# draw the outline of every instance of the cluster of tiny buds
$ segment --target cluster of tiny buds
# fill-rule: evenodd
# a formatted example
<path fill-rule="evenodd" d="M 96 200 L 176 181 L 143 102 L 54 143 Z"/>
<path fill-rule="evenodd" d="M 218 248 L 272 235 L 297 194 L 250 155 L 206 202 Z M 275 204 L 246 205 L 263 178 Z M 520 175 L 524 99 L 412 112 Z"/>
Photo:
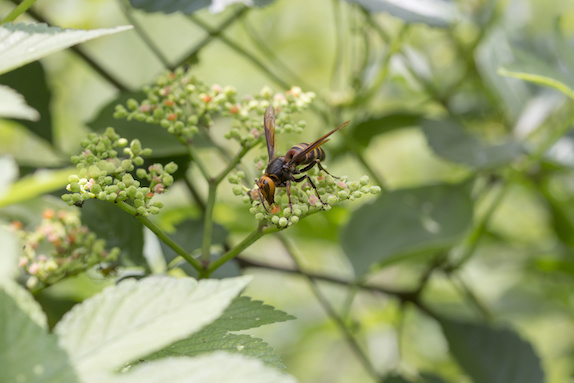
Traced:
<path fill-rule="evenodd" d="M 321 198 L 317 197 L 315 190 L 309 182 L 291 183 L 290 191 L 292 206 L 289 206 L 289 199 L 286 192 L 286 188 L 277 188 L 275 194 L 275 205 L 267 206 L 267 202 L 263 201 L 266 205 L 263 206 L 257 186 L 250 190 L 240 183 L 244 176 L 241 171 L 228 176 L 228 181 L 233 185 L 232 189 L 234 194 L 241 197 L 245 203 L 251 204 L 250 212 L 254 215 L 256 220 L 261 221 L 266 220 L 280 228 L 285 228 L 297 223 L 300 219 L 313 212 L 320 210 L 327 210 L 345 200 L 355 200 L 367 194 L 378 194 L 382 189 L 378 186 L 369 186 L 369 177 L 365 175 L 361 177 L 359 181 L 349 181 L 347 177 L 337 178 L 314 169 L 309 172 Z"/>
<path fill-rule="evenodd" d="M 283 93 L 275 93 L 268 87 L 264 87 L 259 93 L 252 97 L 250 96 L 245 97 L 238 103 L 234 105 L 228 105 L 228 114 L 234 118 L 231 130 L 223 136 L 228 139 L 235 139 L 240 142 L 243 146 L 252 146 L 264 133 L 262 121 L 266 109 L 270 104 L 274 107 L 276 119 L 275 126 L 275 132 L 279 134 L 283 132 L 289 133 L 291 132 L 300 133 L 308 124 L 304 121 L 293 122 L 292 114 L 306 110 L 315 97 L 314 92 L 304 92 L 298 87 L 293 87 L 289 90 Z"/>
<path fill-rule="evenodd" d="M 207 86 L 194 77 L 191 72 L 178 68 L 159 77 L 154 85 L 144 88 L 146 98 L 140 102 L 132 98 L 126 101 L 126 105 L 117 105 L 113 117 L 140 121 L 161 126 L 170 133 L 189 143 L 200 128 L 209 128 L 217 116 L 230 117 L 233 119 L 231 130 L 225 134 L 225 138 L 238 140 L 243 147 L 253 146 L 263 134 L 262 117 L 267 107 L 273 105 L 277 114 L 276 132 L 301 132 L 306 126 L 305 121 L 294 122 L 290 115 L 305 110 L 315 97 L 314 92 L 304 92 L 297 86 L 283 93 L 274 93 L 269 87 L 265 87 L 256 95 L 244 97 L 238 101 L 236 88 L 229 86 L 223 87 L 217 84 Z"/>
<path fill-rule="evenodd" d="M 223 87 L 216 85 L 209 87 L 197 79 L 188 71 L 179 68 L 174 71 L 168 72 L 157 79 L 155 85 L 143 88 L 146 98 L 140 102 L 132 98 L 126 101 L 126 105 L 117 105 L 115 110 L 114 117 L 140 121 L 161 126 L 170 133 L 189 143 L 195 134 L 199 132 L 199 127 L 208 127 L 212 125 L 215 117 L 229 112 L 231 105 L 236 105 L 236 90 L 232 87 Z"/>
<path fill-rule="evenodd" d="M 22 241 L 23 253 L 19 260 L 19 265 L 25 285 L 31 290 L 35 290 L 44 286 L 50 285 L 67 276 L 74 275 L 87 270 L 99 264 L 115 262 L 120 251 L 117 247 L 107 251 L 105 240 L 96 238 L 95 234 L 90 232 L 86 227 L 82 226 L 77 213 L 61 210 L 57 212 L 51 209 L 43 211 L 43 218 L 41 224 L 33 231 L 25 231 L 22 224 L 18 221 L 12 223 L 12 228 Z"/>
<path fill-rule="evenodd" d="M 80 155 L 71 157 L 78 169 L 78 174 L 69 176 L 66 189 L 71 193 L 62 195 L 62 199 L 72 205 L 82 206 L 84 201 L 95 198 L 112 202 L 129 201 L 136 209 L 139 215 L 158 214 L 162 206 L 162 202 L 151 202 L 152 197 L 156 194 L 160 194 L 175 181 L 172 175 L 177 169 L 177 165 L 172 162 L 164 166 L 160 164 L 153 164 L 146 169 L 141 167 L 144 163 L 143 156 L 151 155 L 151 149 L 143 148 L 136 138 L 129 143 L 125 138 L 121 138 L 112 128 L 108 128 L 103 135 L 90 134 L 86 140 L 82 142 L 83 151 Z M 124 157 L 118 157 L 118 149 L 122 149 Z M 147 186 L 142 186 L 140 181 L 144 181 Z M 137 180 L 133 175 L 134 170 Z"/>

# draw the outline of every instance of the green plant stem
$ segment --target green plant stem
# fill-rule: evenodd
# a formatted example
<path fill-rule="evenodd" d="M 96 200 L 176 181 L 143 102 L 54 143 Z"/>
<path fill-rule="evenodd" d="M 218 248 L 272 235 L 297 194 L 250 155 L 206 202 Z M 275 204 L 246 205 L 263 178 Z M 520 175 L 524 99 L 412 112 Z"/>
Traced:
<path fill-rule="evenodd" d="M 20 15 L 25 12 L 34 4 L 36 0 L 24 0 L 13 9 L 0 23 L 1 24 L 14 21 Z"/>
<path fill-rule="evenodd" d="M 202 253 L 201 258 L 203 265 L 207 267 L 210 261 L 210 251 L 212 235 L 213 227 L 213 212 L 215 204 L 217 184 L 214 179 L 208 180 L 208 197 L 205 211 L 204 216 L 204 229 L 202 247 Z"/>
<path fill-rule="evenodd" d="M 469 287 L 459 275 L 455 275 L 451 274 L 450 277 L 454 285 L 462 291 L 462 292 L 477 310 L 483 317 L 487 321 L 492 321 L 493 316 L 486 306 L 478 297 Z"/>
<path fill-rule="evenodd" d="M 136 208 L 124 202 L 118 201 L 116 205 L 137 219 L 145 226 L 149 229 L 163 242 L 171 248 L 197 270 L 200 272 L 204 269 L 201 264 L 198 260 L 194 258 L 178 244 L 174 241 L 162 230 L 156 225 L 148 218 L 138 214 Z"/>
<path fill-rule="evenodd" d="M 339 0 L 332 0 L 333 16 L 333 23 L 335 35 L 335 58 L 333 61 L 333 67 L 331 75 L 331 89 L 337 89 L 336 83 L 338 79 L 343 78 L 339 74 L 342 70 L 344 54 L 344 42 L 342 30 L 341 26 L 342 22 L 341 15 L 341 8 Z"/>
<path fill-rule="evenodd" d="M 245 13 L 250 9 L 244 6 L 237 11 L 228 18 L 221 23 L 215 30 L 214 34 L 209 34 L 196 45 L 192 49 L 190 53 L 186 54 L 184 58 L 180 60 L 171 67 L 172 70 L 182 65 L 194 57 L 198 55 L 201 50 L 214 39 L 219 36 L 222 32 L 230 26 L 237 20 Z"/>
<path fill-rule="evenodd" d="M 252 148 L 258 144 L 262 140 L 258 140 L 252 145 L 242 147 L 239 153 L 235 156 L 224 170 L 216 177 L 214 181 L 217 185 L 220 184 L 229 173 L 231 171 L 239 164 L 241 160 Z"/>
<path fill-rule="evenodd" d="M 252 63 L 267 75 L 271 79 L 276 83 L 285 89 L 289 89 L 290 85 L 284 81 L 281 77 L 272 72 L 268 67 L 242 47 L 231 40 L 221 33 L 221 31 L 213 29 L 208 25 L 196 16 L 191 15 L 187 17 L 194 23 L 206 31 L 211 36 L 216 37 L 225 44 L 231 48 Z"/>
<path fill-rule="evenodd" d="M 504 184 L 500 186 L 500 188 L 484 215 L 480 219 L 474 228 L 472 232 L 465 242 L 464 246 L 464 250 L 458 262 L 451 266 L 451 270 L 455 270 L 458 269 L 472 257 L 478 245 L 480 239 L 484 233 L 493 215 L 504 198 L 505 195 L 509 188 L 510 183 L 507 179 Z"/>
<path fill-rule="evenodd" d="M 302 268 L 293 248 L 287 239 L 283 235 L 278 235 L 278 238 L 289 255 L 295 264 L 296 267 L 307 280 L 312 291 L 316 298 L 327 313 L 329 317 L 333 320 L 343 335 L 346 341 L 366 370 L 373 378 L 375 382 L 379 382 L 381 378 L 365 353 L 349 329 L 319 288 L 316 281 L 306 273 L 302 272 Z"/>
<path fill-rule="evenodd" d="M 144 43 L 153 53 L 166 69 L 170 67 L 170 63 L 160 50 L 159 48 L 151 39 L 141 26 L 137 19 L 133 16 L 132 12 L 132 8 L 128 5 L 126 3 L 127 0 L 122 0 L 124 1 L 120 1 L 120 7 L 124 15 L 127 19 L 131 25 L 133 25 L 135 31 Z"/>
<path fill-rule="evenodd" d="M 207 269 L 205 274 L 208 276 L 214 271 L 228 261 L 234 258 L 251 245 L 263 236 L 267 234 L 273 233 L 279 231 L 278 227 L 272 226 L 266 227 L 260 226 L 250 234 L 242 241 L 239 244 L 232 248 L 219 258 L 211 263 Z"/>

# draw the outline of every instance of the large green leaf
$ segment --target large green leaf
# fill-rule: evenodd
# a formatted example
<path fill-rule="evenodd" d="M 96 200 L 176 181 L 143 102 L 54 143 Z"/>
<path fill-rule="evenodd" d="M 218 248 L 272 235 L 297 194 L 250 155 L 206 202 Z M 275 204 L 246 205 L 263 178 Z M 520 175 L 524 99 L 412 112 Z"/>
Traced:
<path fill-rule="evenodd" d="M 453 356 L 464 370 L 471 378 L 474 383 L 544 383 L 544 373 L 541 366 L 541 361 L 530 344 L 521 338 L 511 329 L 494 328 L 479 324 L 463 323 L 444 319 L 440 322 Z"/>
<path fill-rule="evenodd" d="M 386 12 L 401 19 L 407 23 L 423 23 L 435 27 L 440 27 L 445 28 L 451 25 L 459 16 L 455 3 L 451 1 L 439 0 L 427 0 L 423 1 L 417 0 L 346 0 L 347 2 L 356 3 L 370 12 Z"/>
<path fill-rule="evenodd" d="M 21 253 L 21 248 L 15 234 L 2 224 L 4 223 L 0 221 L 0 242 L 2 245 L 2 249 L 0 252 L 0 283 L 5 280 L 9 280 L 16 277 L 18 270 L 18 258 Z"/>
<path fill-rule="evenodd" d="M 273 368 L 266 367 L 261 361 L 245 357 L 241 355 L 235 355 L 224 352 L 217 352 L 212 354 L 189 358 L 168 358 L 138 365 L 125 374 L 112 376 L 105 380 L 108 383 L 155 383 L 159 382 L 180 383 L 213 383 L 217 382 L 234 383 L 296 383 L 294 378 Z"/>
<path fill-rule="evenodd" d="M 55 333 L 59 336 L 61 345 L 72 357 L 74 364 L 83 377 L 92 382 L 101 381 L 102 374 L 114 371 L 124 365 L 165 347 L 197 331 L 217 318 L 246 285 L 251 278 L 247 277 L 230 278 L 223 280 L 203 280 L 199 282 L 190 278 L 175 279 L 166 277 L 151 277 L 139 281 L 127 280 L 116 286 L 108 287 L 101 293 L 76 306 L 62 318 L 55 328 Z"/>
<path fill-rule="evenodd" d="M 215 13 L 222 12 L 229 5 L 235 3 L 241 3 L 247 6 L 264 6 L 271 3 L 276 0 L 228 0 L 224 1 L 210 0 L 130 0 L 130 4 L 135 8 L 141 9 L 148 12 L 157 12 L 168 13 L 181 12 L 186 14 L 190 14 L 204 8 L 209 7 L 210 12 Z"/>
<path fill-rule="evenodd" d="M 51 383 L 73 383 L 79 381 L 65 351 L 59 347 L 56 336 L 48 333 L 45 315 L 38 304 L 28 292 L 14 282 L 5 281 L 0 284 L 0 378 L 2 382 Z"/>
<path fill-rule="evenodd" d="M 39 170 L 32 174 L 23 178 L 12 184 L 7 192 L 0 196 L 0 208 L 8 205 L 25 201 L 44 194 L 63 189 L 68 182 L 69 175 L 77 171 L 76 167 L 54 170 Z"/>
<path fill-rule="evenodd" d="M 358 274 L 363 274 L 376 264 L 387 264 L 412 255 L 449 248 L 462 238 L 472 221 L 473 205 L 466 185 L 448 185 L 444 184 L 389 192 L 381 196 L 372 203 L 364 205 L 355 211 L 342 233 L 342 246 Z"/>
<path fill-rule="evenodd" d="M 11 118 L 24 119 L 36 121 L 41 117 L 37 110 L 29 106 L 24 98 L 21 94 L 9 87 L 4 85 L 0 85 L 0 118 Z"/>
<path fill-rule="evenodd" d="M 116 33 L 130 29 L 132 26 L 124 26 L 106 29 L 84 30 L 62 29 L 44 24 L 7 23 L 0 26 L 0 74 L 16 68 L 73 45 L 93 39 L 102 36 Z"/>
<path fill-rule="evenodd" d="M 81 210 L 81 216 L 83 224 L 85 225 L 101 239 L 105 239 L 109 248 L 118 246 L 122 252 L 120 256 L 121 263 L 126 266 L 143 266 L 147 264 L 143 254 L 143 227 L 142 223 L 129 214 L 108 201 L 102 201 L 96 199 L 85 202 Z"/>
<path fill-rule="evenodd" d="M 0 76 L 0 83 L 12 87 L 22 94 L 28 105 L 36 109 L 40 116 L 33 121 L 25 120 L 21 120 L 20 123 L 33 133 L 50 143 L 53 141 L 52 124 L 51 111 L 50 113 L 51 92 L 46 81 L 45 72 L 40 62 L 34 62 L 16 69 Z"/>
<path fill-rule="evenodd" d="M 507 164 L 525 152 L 524 146 L 520 142 L 512 141 L 494 145 L 490 145 L 483 142 L 466 132 L 463 127 L 451 120 L 425 120 L 422 125 L 422 129 L 429 145 L 436 154 L 448 160 L 475 168 L 482 169 L 492 168 Z"/>
<path fill-rule="evenodd" d="M 248 297 L 243 296 L 235 298 L 218 319 L 200 331 L 185 339 L 177 342 L 168 347 L 145 358 L 146 361 L 171 356 L 194 356 L 218 350 L 241 354 L 260 359 L 267 365 L 281 369 L 285 368 L 277 354 L 274 353 L 272 348 L 260 339 L 245 335 L 230 334 L 229 331 L 239 331 L 257 327 L 268 324 L 294 319 L 294 317 L 261 302 L 252 300 Z"/>
<path fill-rule="evenodd" d="M 352 126 L 352 134 L 356 141 L 362 145 L 367 146 L 373 137 L 394 130 L 404 128 L 417 126 L 422 116 L 421 114 L 407 111 L 400 111 L 378 116 L 373 116 L 366 120 L 362 121 L 357 124 Z"/>

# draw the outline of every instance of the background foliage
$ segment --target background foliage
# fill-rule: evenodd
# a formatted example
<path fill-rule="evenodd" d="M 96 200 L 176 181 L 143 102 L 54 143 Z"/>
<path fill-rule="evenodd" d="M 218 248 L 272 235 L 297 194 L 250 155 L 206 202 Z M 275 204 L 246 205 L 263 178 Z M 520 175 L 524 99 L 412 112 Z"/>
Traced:
<path fill-rule="evenodd" d="M 119 367 L 140 358 L 159 360 L 135 366 L 130 379 L 154 378 L 152 371 L 197 371 L 197 365 L 218 367 L 222 360 L 272 381 L 281 367 L 301 382 L 565 382 L 573 380 L 574 247 L 572 100 L 574 96 L 574 4 L 565 0 L 464 1 L 306 0 L 253 1 L 225 6 L 225 2 L 101 1 L 68 2 L 43 0 L 16 20 L 27 23 L 43 22 L 76 31 L 64 31 L 39 55 L 16 62 L 5 59 L 0 41 L 0 85 L 0 133 L 0 217 L 5 224 L 17 220 L 31 230 L 40 223 L 43 209 L 67 209 L 60 199 L 72 169 L 69 157 L 80 153 L 80 143 L 90 131 L 102 133 L 110 125 L 129 140 L 136 138 L 154 150 L 149 161 L 179 164 L 175 185 L 159 199 L 166 205 L 151 221 L 190 254 L 202 247 L 209 186 L 198 167 L 199 160 L 215 174 L 224 170 L 239 147 L 223 138 L 231 124 L 217 118 L 206 140 L 195 140 L 190 153 L 177 139 L 155 126 L 113 118 L 115 105 L 144 97 L 141 90 L 165 70 L 187 65 L 204 84 L 233 85 L 240 95 L 257 93 L 266 85 L 281 93 L 295 85 L 318 95 L 311 108 L 300 115 L 309 123 L 303 133 L 278 135 L 278 153 L 301 141 L 310 141 L 350 118 L 352 122 L 325 146 L 329 171 L 356 179 L 366 173 L 384 192 L 310 216 L 280 233 L 258 231 L 258 223 L 225 180 L 217 189 L 210 256 L 219 257 L 250 238 L 255 240 L 211 276 L 217 278 L 248 274 L 254 276 L 243 297 L 232 301 L 246 279 L 222 279 L 230 288 L 205 322 L 174 322 L 181 332 L 168 335 L 143 354 L 137 353 L 138 333 L 128 340 L 119 365 L 82 357 L 81 347 L 67 347 L 63 329 L 106 295 L 121 300 L 130 285 L 121 283 L 106 293 L 97 293 L 120 278 L 158 274 L 198 276 L 194 270 L 176 257 L 180 254 L 115 205 L 88 200 L 80 212 L 83 224 L 121 252 L 116 277 L 94 278 L 85 274 L 59 282 L 31 296 L 8 281 L 0 291 L 0 313 L 12 313 L 4 323 L 0 350 L 32 350 L 38 345 L 51 352 L 50 364 L 61 368 L 55 378 L 76 380 L 69 363 L 81 372 Z M 167 355 L 198 355 L 204 339 L 221 350 L 243 347 L 264 363 L 255 366 L 243 359 L 215 354 L 174 366 Z M 225 314 L 243 305 L 256 314 L 260 300 L 276 307 L 264 306 L 270 322 L 298 319 L 254 329 L 253 320 L 231 321 Z M 19 254 L 11 233 L 0 231 L 5 257 L 0 257 L 0 281 L 10 277 L 10 255 Z M 267 152 L 260 144 L 242 162 L 248 181 L 259 176 L 251 160 Z M 33 337 L 18 341 L 9 337 L 12 322 L 28 327 Z M 138 285 L 159 302 L 166 298 L 150 278 Z M 29 27 L 3 23 L 0 34 L 13 36 Z M 9 15 L 15 4 L 2 2 L 0 16 Z M 111 32 L 115 34 L 62 50 L 70 45 Z M 32 35 L 44 39 L 46 25 L 38 25 Z M 18 368 L 33 369 L 37 354 Z M 139 313 L 135 300 L 124 315 Z M 83 301 L 62 320 L 73 304 Z M 133 31 L 115 27 L 130 24 Z"/>

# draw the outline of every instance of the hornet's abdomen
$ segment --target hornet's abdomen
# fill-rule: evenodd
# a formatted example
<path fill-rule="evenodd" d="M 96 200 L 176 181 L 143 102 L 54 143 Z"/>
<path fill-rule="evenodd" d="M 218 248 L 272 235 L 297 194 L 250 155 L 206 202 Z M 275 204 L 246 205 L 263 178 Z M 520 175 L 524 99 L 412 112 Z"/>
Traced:
<path fill-rule="evenodd" d="M 297 162 L 297 166 L 298 165 L 308 164 L 317 159 L 322 162 L 325 158 L 325 151 L 320 147 L 318 147 L 308 153 L 301 159 Z M 309 147 L 309 143 L 302 143 L 295 145 L 290 148 L 285 155 L 286 162 L 288 162 L 295 156 L 300 152 Z"/>

